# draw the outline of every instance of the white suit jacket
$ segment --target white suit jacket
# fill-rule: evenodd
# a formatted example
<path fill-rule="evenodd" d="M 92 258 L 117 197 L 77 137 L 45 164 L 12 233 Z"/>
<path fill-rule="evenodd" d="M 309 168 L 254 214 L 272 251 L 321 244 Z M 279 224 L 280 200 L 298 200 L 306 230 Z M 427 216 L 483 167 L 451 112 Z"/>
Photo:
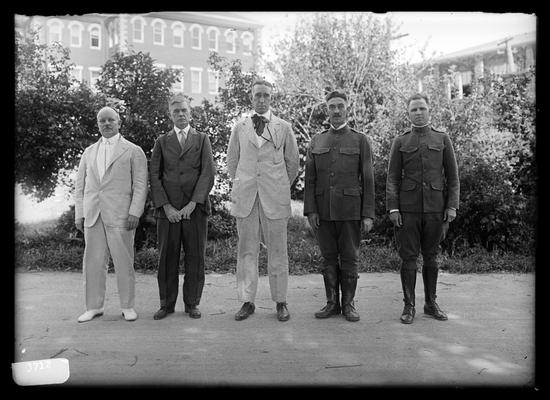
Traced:
<path fill-rule="evenodd" d="M 97 166 L 97 153 L 101 139 L 95 143 L 86 148 L 81 158 L 75 184 L 75 221 L 84 217 L 84 227 L 92 227 L 100 214 L 105 226 L 125 228 L 129 214 L 138 217 L 142 215 L 148 191 L 147 181 L 148 179 L 147 160 L 142 148 L 121 137 L 113 149 L 112 155 L 103 177 L 100 182 Z"/>
<path fill-rule="evenodd" d="M 290 187 L 297 175 L 299 167 L 299 153 L 296 139 L 289 123 L 279 118 L 272 113 L 271 119 L 264 130 L 263 136 L 272 140 L 259 147 L 251 116 L 239 120 L 233 128 L 230 138 L 227 153 L 227 166 L 229 175 L 233 182 L 231 194 L 231 207 L 230 211 L 233 216 L 244 218 L 250 214 L 257 194 L 267 217 L 271 219 L 285 218 L 291 216 L 290 193 Z"/>

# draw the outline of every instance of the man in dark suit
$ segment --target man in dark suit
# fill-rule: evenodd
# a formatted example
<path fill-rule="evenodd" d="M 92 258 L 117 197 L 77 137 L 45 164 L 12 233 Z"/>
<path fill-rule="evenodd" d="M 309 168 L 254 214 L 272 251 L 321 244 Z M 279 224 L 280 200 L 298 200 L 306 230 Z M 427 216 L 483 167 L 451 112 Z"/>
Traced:
<path fill-rule="evenodd" d="M 342 313 L 348 321 L 358 321 L 360 317 L 355 307 L 354 299 L 357 285 L 359 250 L 362 228 L 367 233 L 373 228 L 375 193 L 371 146 L 366 135 L 349 127 L 347 123 L 347 95 L 341 91 L 333 91 L 327 95 L 326 101 L 331 128 L 312 137 L 307 153 L 305 177 L 304 213 L 308 218 L 309 224 L 316 233 L 323 258 L 322 270 L 328 304 L 315 314 L 315 318 L 327 318 Z M 340 304 L 339 288 L 342 292 L 342 299 Z"/>
<path fill-rule="evenodd" d="M 206 134 L 197 132 L 189 125 L 191 109 L 188 102 L 180 92 L 169 98 L 169 113 L 175 127 L 169 132 L 158 137 L 153 148 L 150 164 L 150 179 L 152 199 L 155 207 L 154 215 L 157 221 L 157 233 L 159 248 L 159 260 L 158 281 L 160 300 L 160 308 L 154 315 L 155 320 L 161 319 L 174 312 L 179 283 L 179 262 L 182 242 L 184 251 L 184 275 L 183 292 L 184 310 L 193 318 L 200 318 L 201 314 L 198 308 L 204 284 L 205 255 L 207 235 L 207 217 L 210 213 L 209 193 L 213 187 L 215 170 L 210 141 Z"/>
<path fill-rule="evenodd" d="M 423 258 L 422 274 L 425 294 L 424 313 L 440 320 L 447 320 L 447 316 L 439 307 L 435 300 L 438 271 L 437 256 L 440 242 L 444 237 L 450 223 L 454 220 L 459 204 L 459 182 L 458 169 L 452 144 L 448 135 L 433 128 L 430 123 L 428 97 L 422 94 L 414 94 L 407 102 L 409 117 L 413 127 L 394 139 L 390 152 L 386 188 L 386 205 L 389 217 L 394 226 L 397 248 L 402 262 L 400 274 L 404 297 L 404 308 L 400 319 L 402 323 L 408 324 L 412 323 L 415 315 L 415 289 L 417 268 L 416 261 L 421 251 Z"/>

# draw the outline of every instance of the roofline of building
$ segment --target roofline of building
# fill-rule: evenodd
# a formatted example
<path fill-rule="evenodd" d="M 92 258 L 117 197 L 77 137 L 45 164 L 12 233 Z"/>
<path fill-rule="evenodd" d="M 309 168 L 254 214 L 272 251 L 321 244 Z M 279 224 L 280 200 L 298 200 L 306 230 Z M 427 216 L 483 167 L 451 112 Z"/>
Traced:
<path fill-rule="evenodd" d="M 193 22 L 201 22 L 206 23 L 214 21 L 225 24 L 228 26 L 236 26 L 244 28 L 249 28 L 258 29 L 263 27 L 263 24 L 235 15 L 223 15 L 212 12 L 182 11 L 183 12 L 176 11 L 171 12 L 156 12 L 144 13 L 140 15 L 157 16 L 170 19 L 180 20 L 184 19 L 188 20 L 190 19 L 195 21 Z"/>
<path fill-rule="evenodd" d="M 486 43 L 457 51 L 437 57 L 432 62 L 437 63 L 453 60 L 479 54 L 495 52 L 501 48 L 504 48 L 504 41 L 509 39 L 512 46 L 516 46 L 524 44 L 536 42 L 536 32 L 532 31 L 512 36 L 506 37 Z"/>

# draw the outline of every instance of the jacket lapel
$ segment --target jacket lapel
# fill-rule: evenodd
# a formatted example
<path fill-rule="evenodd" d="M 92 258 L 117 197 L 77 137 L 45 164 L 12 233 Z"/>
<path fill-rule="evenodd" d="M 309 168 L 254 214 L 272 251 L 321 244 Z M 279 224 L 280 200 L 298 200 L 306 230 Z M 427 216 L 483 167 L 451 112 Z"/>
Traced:
<path fill-rule="evenodd" d="M 90 150 L 89 161 L 92 165 L 92 170 L 95 175 L 95 177 L 97 180 L 97 182 L 100 182 L 99 173 L 97 166 L 97 155 L 100 143 L 101 143 L 101 136 L 100 139 L 94 144 Z"/>
<path fill-rule="evenodd" d="M 125 139 L 121 136 L 117 143 L 116 143 L 112 153 L 111 158 L 108 163 L 105 171 L 104 178 L 106 174 L 107 176 L 107 171 L 109 170 L 111 166 L 122 154 L 128 150 L 128 144 L 127 144 Z"/>
<path fill-rule="evenodd" d="M 257 136 L 254 127 L 251 116 L 248 116 L 242 123 L 246 135 L 251 144 L 257 148 L 258 148 Z"/>
<path fill-rule="evenodd" d="M 186 140 L 184 144 L 183 148 L 180 154 L 180 157 L 184 155 L 193 145 L 194 141 L 195 141 L 197 136 L 197 132 L 191 126 L 187 134 Z M 177 135 L 175 135 L 176 137 L 177 139 Z"/>
<path fill-rule="evenodd" d="M 272 113 L 270 122 L 268 123 L 269 129 L 268 134 L 271 133 L 271 135 L 276 148 L 278 149 L 280 148 L 282 144 L 282 140 L 281 127 L 280 119 L 277 117 Z M 264 134 L 265 136 L 265 131 Z"/>

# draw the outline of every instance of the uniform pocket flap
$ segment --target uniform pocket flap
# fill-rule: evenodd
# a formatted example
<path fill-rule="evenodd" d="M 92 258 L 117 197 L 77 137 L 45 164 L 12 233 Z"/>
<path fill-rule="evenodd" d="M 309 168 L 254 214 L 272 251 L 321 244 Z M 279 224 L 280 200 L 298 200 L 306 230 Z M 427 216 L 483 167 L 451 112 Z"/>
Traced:
<path fill-rule="evenodd" d="M 401 190 L 404 191 L 410 191 L 415 189 L 417 185 L 415 182 L 409 181 L 403 181 L 401 185 Z"/>
<path fill-rule="evenodd" d="M 438 191 L 442 191 L 443 189 L 443 185 L 439 183 L 431 183 L 431 188 Z"/>
<path fill-rule="evenodd" d="M 428 145 L 428 148 L 431 150 L 437 151 L 441 151 L 442 147 L 441 145 Z"/>
<path fill-rule="evenodd" d="M 343 154 L 352 155 L 360 154 L 360 150 L 357 148 L 340 148 L 339 151 L 339 153 Z"/>
<path fill-rule="evenodd" d="M 312 149 L 312 153 L 315 154 L 324 154 L 329 152 L 330 150 L 330 148 L 315 148 L 317 149 Z"/>
<path fill-rule="evenodd" d="M 355 196 L 360 196 L 361 194 L 361 189 L 359 188 L 345 188 L 343 189 L 343 193 L 344 195 Z"/>
<path fill-rule="evenodd" d="M 418 150 L 418 147 L 402 147 L 401 146 L 400 151 L 406 153 L 410 153 L 414 152 Z"/>

